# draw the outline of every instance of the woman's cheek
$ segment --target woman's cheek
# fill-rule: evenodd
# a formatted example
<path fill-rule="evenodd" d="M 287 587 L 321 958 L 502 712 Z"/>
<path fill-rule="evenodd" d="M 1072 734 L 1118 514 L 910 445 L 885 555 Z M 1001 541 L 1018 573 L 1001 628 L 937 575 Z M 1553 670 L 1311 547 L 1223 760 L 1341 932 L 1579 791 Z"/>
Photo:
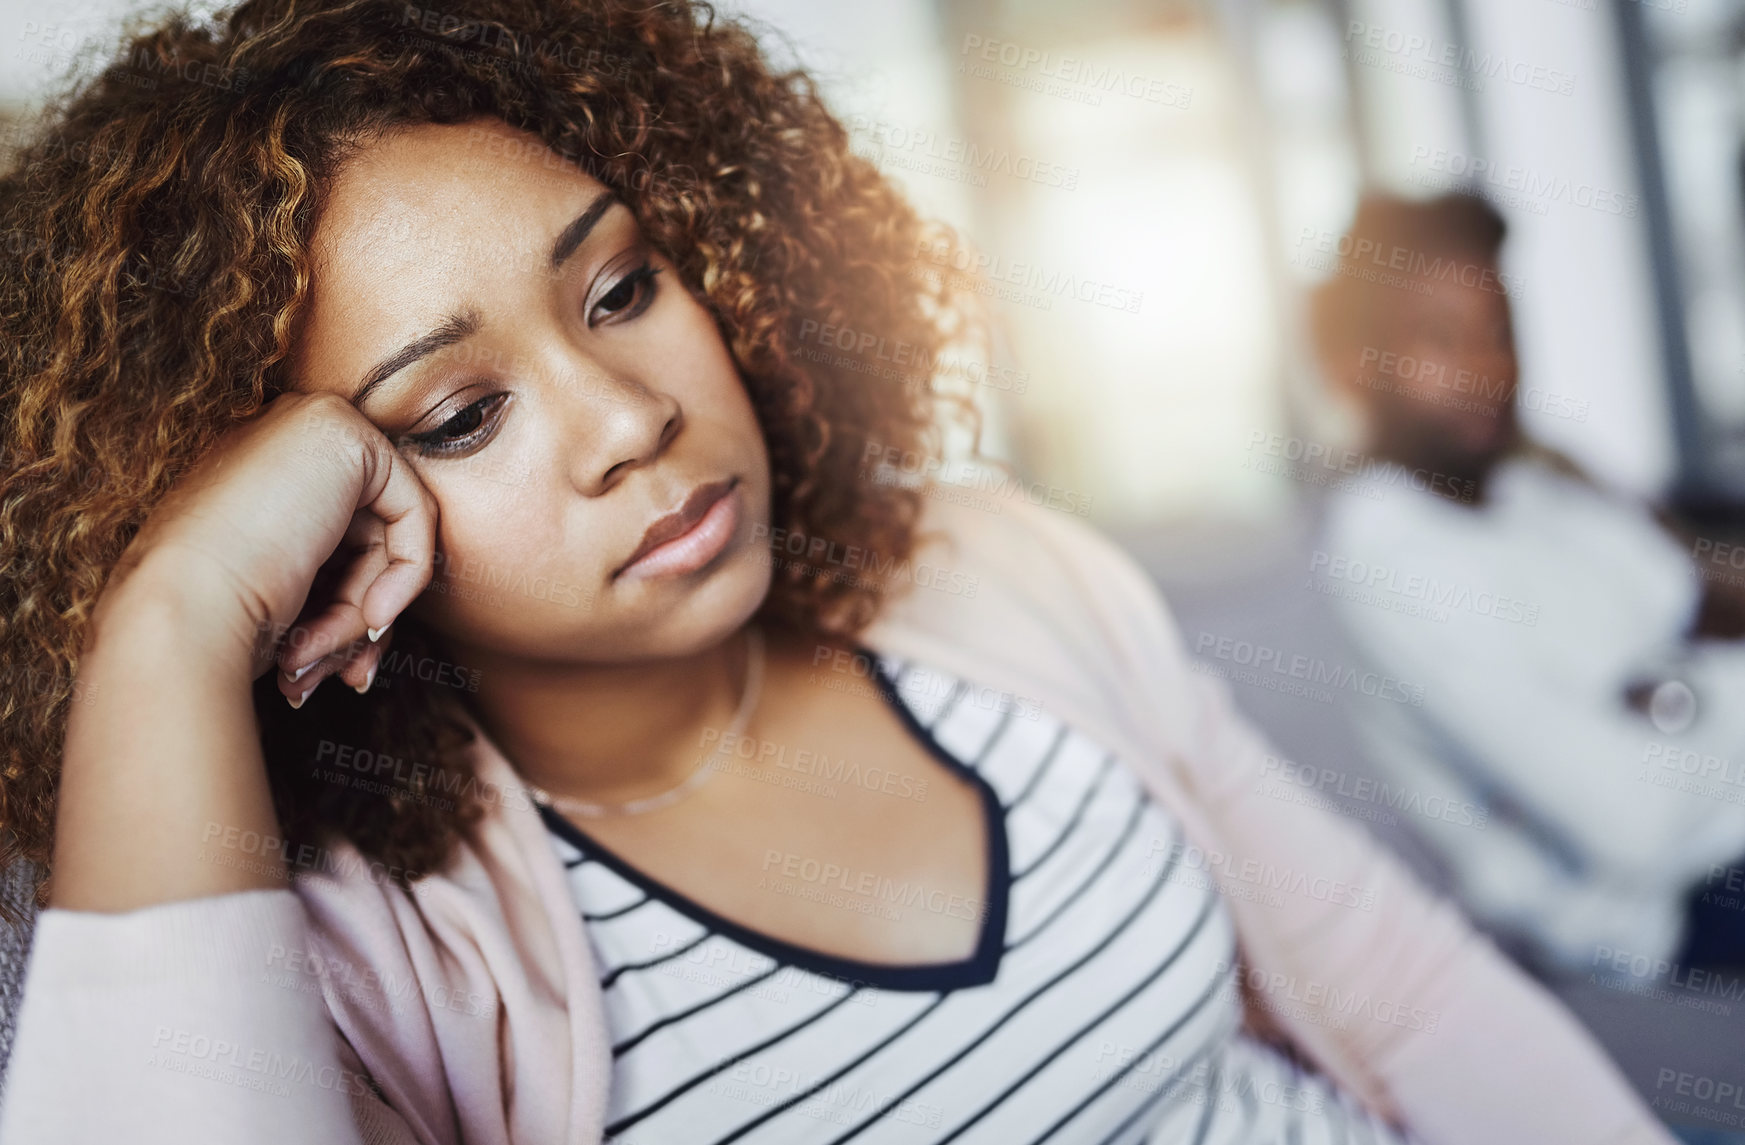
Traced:
<path fill-rule="evenodd" d="M 483 466 L 470 466 L 470 472 L 446 473 L 431 483 L 439 504 L 439 536 L 431 585 L 420 600 L 427 618 L 441 628 L 480 634 L 554 625 L 569 627 L 589 613 L 599 594 L 590 580 L 598 563 L 571 552 L 574 538 L 566 537 L 565 515 L 550 489 L 533 480 L 534 474 L 506 468 L 506 462 L 493 461 L 488 473 Z"/>

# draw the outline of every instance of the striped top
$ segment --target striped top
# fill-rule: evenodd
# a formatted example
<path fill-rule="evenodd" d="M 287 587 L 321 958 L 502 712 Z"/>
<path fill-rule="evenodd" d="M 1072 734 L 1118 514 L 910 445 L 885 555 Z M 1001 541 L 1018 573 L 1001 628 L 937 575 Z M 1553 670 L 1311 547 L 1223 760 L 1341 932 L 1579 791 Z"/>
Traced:
<path fill-rule="evenodd" d="M 1232 920 L 1207 873 L 1191 866 L 1176 823 L 1114 756 L 1037 708 L 1011 709 L 994 695 L 926 667 L 869 654 L 878 691 L 935 757 L 977 789 L 987 827 L 989 884 L 984 901 L 949 899 L 920 887 L 786 860 L 763 874 L 771 892 L 801 895 L 830 908 L 893 919 L 918 910 L 966 911 L 982 925 L 976 953 L 960 962 L 902 966 L 828 955 L 742 927 L 640 872 L 553 811 L 543 810 L 554 846 L 565 863 L 599 969 L 614 1057 L 605 1139 L 618 1145 L 821 1145 L 1092 1143 L 1367 1143 L 1396 1145 L 1403 1140 L 1333 1088 L 1242 1033 Z M 818 761 L 761 763 L 761 779 L 801 785 L 822 799 L 851 782 L 906 798 L 925 798 L 926 780 Z"/>

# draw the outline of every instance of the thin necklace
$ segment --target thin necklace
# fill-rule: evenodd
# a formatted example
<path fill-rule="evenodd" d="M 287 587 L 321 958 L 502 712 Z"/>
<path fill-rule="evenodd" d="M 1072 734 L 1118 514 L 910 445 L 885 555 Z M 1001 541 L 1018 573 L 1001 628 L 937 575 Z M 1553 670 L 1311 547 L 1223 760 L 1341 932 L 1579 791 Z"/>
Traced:
<path fill-rule="evenodd" d="M 621 803 L 605 804 L 554 795 L 530 783 L 527 790 L 535 802 L 589 818 L 646 813 L 676 802 L 698 786 L 714 771 L 713 760 L 737 743 L 746 730 L 760 695 L 764 665 L 764 640 L 759 628 L 751 626 L 747 628 L 748 645 L 745 683 L 739 705 L 728 731 L 718 740 L 716 749 L 701 759 L 692 774 L 675 786 L 657 794 Z"/>

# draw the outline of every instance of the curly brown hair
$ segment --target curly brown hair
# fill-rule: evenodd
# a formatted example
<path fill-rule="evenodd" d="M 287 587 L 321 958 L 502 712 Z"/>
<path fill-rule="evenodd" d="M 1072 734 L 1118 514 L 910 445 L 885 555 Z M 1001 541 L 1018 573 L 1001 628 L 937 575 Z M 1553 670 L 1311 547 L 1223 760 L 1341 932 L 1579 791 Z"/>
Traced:
<path fill-rule="evenodd" d="M 48 868 L 64 728 L 79 691 L 76 674 L 84 629 L 111 570 L 155 503 L 226 430 L 283 393 L 296 322 L 311 290 L 310 240 L 322 194 L 353 150 L 399 126 L 499 117 L 614 190 L 716 320 L 751 395 L 771 457 L 775 528 L 866 548 L 898 563 L 912 552 L 921 499 L 913 488 L 861 479 L 863 443 L 937 454 L 933 387 L 874 380 L 851 358 L 819 353 L 807 332 L 846 325 L 912 347 L 915 362 L 930 362 L 964 330 L 966 312 L 949 282 L 914 273 L 916 251 L 957 242 L 951 230 L 923 220 L 851 142 L 803 72 L 772 70 L 749 29 L 692 0 L 461 0 L 441 11 L 385 0 L 248 0 L 208 22 L 180 13 L 130 38 L 101 71 L 49 105 L 0 181 L 0 347 L 4 472 L 0 482 L 0 826 L 11 852 Z M 411 873 L 438 870 L 481 805 L 464 760 L 468 737 L 456 689 L 385 675 L 368 697 L 330 688 L 293 713 L 265 677 L 254 694 L 280 821 L 288 838 L 313 843 L 337 831 L 370 858 Z M 805 561 L 782 560 L 761 619 L 823 635 L 850 636 L 873 619 L 891 586 L 870 577 L 843 579 Z M 374 796 L 321 780 L 316 763 L 337 742 L 426 765 Z M 441 657 L 436 636 L 403 617 L 392 655 Z"/>

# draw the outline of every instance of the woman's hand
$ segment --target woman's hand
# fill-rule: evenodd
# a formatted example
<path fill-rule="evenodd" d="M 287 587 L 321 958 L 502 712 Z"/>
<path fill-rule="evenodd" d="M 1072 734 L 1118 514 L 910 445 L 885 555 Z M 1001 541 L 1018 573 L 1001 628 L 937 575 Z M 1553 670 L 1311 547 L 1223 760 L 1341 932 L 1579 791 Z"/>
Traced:
<path fill-rule="evenodd" d="M 436 503 L 387 438 L 337 395 L 285 394 L 257 418 L 229 434 L 161 501 L 116 568 L 95 623 L 103 621 L 111 593 L 124 601 L 126 581 L 143 576 L 155 592 L 197 594 L 199 630 L 187 634 L 187 642 L 213 656 L 246 658 L 251 681 L 276 661 L 280 690 L 297 705 L 328 675 L 337 673 L 355 689 L 367 686 L 385 645 L 378 640 L 394 619 L 427 585 L 432 572 Z"/>
<path fill-rule="evenodd" d="M 296 702 L 326 675 L 339 671 L 355 686 L 365 683 L 384 645 L 375 639 L 425 587 L 432 573 L 436 510 L 433 499 L 389 441 L 348 404 L 334 396 L 289 394 L 221 439 L 157 506 L 115 568 L 90 621 L 77 675 L 94 701 L 72 706 L 63 754 L 51 899 L 55 907 L 109 912 L 245 890 L 286 887 L 286 865 L 253 708 L 252 681 L 276 666 L 280 691 Z"/>

